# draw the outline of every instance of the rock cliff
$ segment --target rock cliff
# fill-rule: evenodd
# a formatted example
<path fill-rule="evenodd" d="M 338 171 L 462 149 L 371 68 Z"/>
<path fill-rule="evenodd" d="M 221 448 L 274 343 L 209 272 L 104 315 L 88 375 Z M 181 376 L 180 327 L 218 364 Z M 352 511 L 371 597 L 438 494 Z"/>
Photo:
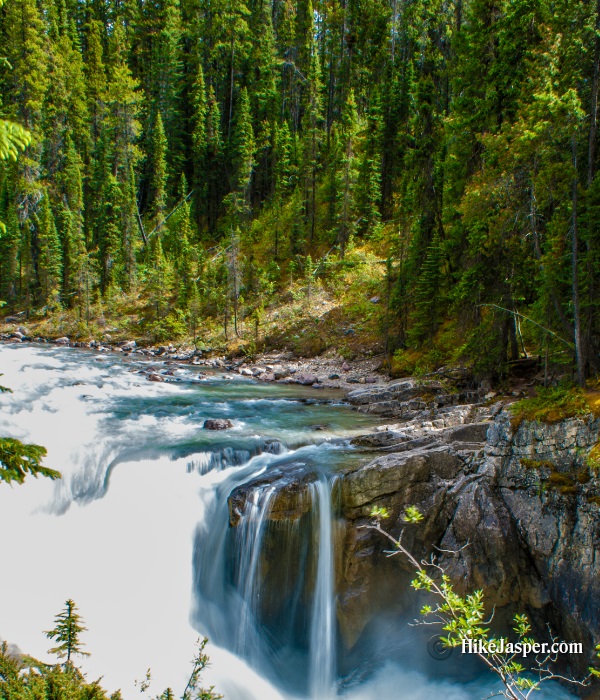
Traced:
<path fill-rule="evenodd" d="M 600 640 L 600 617 L 597 603 L 600 598 L 600 477 L 585 459 L 600 437 L 600 420 L 585 417 L 549 424 L 523 422 L 512 426 L 510 410 L 499 403 L 492 405 L 470 403 L 477 395 L 449 394 L 442 384 L 419 385 L 411 379 L 385 386 L 354 391 L 348 397 L 359 409 L 397 417 L 401 420 L 355 440 L 355 449 L 364 451 L 365 461 L 342 471 L 335 488 L 338 516 L 336 555 L 337 616 L 344 645 L 350 650 L 360 639 L 371 620 L 384 611 L 410 605 L 411 593 L 406 593 L 412 572 L 401 557 L 385 557 L 386 543 L 377 532 L 364 528 L 374 505 L 387 508 L 389 515 L 384 527 L 396 536 L 404 526 L 403 515 L 407 505 L 416 506 L 426 518 L 417 526 L 405 527 L 402 541 L 416 557 L 427 557 L 435 551 L 459 591 L 483 589 L 488 607 L 495 606 L 498 623 L 519 612 L 528 612 L 540 636 L 548 624 L 560 639 L 583 642 L 587 654 L 569 659 L 571 673 L 585 674 L 595 644 Z M 303 518 L 310 506 L 309 483 L 315 476 L 297 470 L 292 474 L 275 473 L 269 477 L 270 486 L 278 490 L 271 517 L 275 520 Z M 236 526 L 247 495 L 262 484 L 249 482 L 230 495 L 231 526 Z"/>

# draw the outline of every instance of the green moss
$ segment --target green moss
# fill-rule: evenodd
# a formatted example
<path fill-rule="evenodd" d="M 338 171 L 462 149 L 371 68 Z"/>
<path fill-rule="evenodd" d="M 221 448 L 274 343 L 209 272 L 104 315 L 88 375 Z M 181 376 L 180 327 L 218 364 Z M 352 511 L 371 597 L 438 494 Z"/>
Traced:
<path fill-rule="evenodd" d="M 574 483 L 573 478 L 565 474 L 555 471 L 554 471 L 549 475 L 548 479 L 548 483 L 556 487 L 574 487 Z"/>
<path fill-rule="evenodd" d="M 586 463 L 589 468 L 596 470 L 600 470 L 600 442 L 594 445 L 588 454 L 586 458 Z"/>
<path fill-rule="evenodd" d="M 578 472 L 576 478 L 579 484 L 585 484 L 587 483 L 591 480 L 591 476 L 588 470 L 586 469 L 582 469 L 582 470 Z"/>
<path fill-rule="evenodd" d="M 551 462 L 546 460 L 536 460 L 525 458 L 520 458 L 520 464 L 526 468 L 540 470 L 538 469 L 546 468 L 552 470 L 556 469 L 555 465 Z"/>

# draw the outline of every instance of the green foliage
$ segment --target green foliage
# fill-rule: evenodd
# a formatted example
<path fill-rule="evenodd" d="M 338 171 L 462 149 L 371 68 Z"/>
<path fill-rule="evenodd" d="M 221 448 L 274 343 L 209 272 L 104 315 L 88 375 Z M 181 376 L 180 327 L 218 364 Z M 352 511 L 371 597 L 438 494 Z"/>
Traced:
<path fill-rule="evenodd" d="M 6 160 L 10 159 L 15 161 L 19 152 L 26 148 L 31 140 L 31 136 L 28 131 L 16 123 L 5 120 L 0 120 L 0 160 Z"/>
<path fill-rule="evenodd" d="M 55 627 L 51 630 L 45 633 L 49 639 L 53 639 L 57 642 L 57 646 L 50 649 L 47 653 L 56 654 L 60 659 L 65 658 L 68 665 L 73 655 L 89 656 L 88 652 L 83 651 L 82 643 L 79 636 L 87 629 L 83 626 L 81 617 L 77 611 L 77 607 L 73 600 L 69 599 L 65 603 L 65 609 L 60 612 L 55 618 Z"/>
<path fill-rule="evenodd" d="M 57 648 L 50 651 L 67 660 L 63 664 L 48 665 L 11 650 L 6 641 L 0 644 L 0 700 L 31 700 L 35 698 L 55 698 L 59 700 L 122 700 L 120 690 L 109 696 L 100 685 L 101 679 L 88 683 L 84 675 L 70 660 L 70 654 L 87 655 L 81 650 L 78 636 L 83 629 L 74 602 L 69 600 L 65 611 L 56 617 L 57 627 L 46 635 L 61 642 Z M 207 689 L 201 686 L 201 672 L 210 664 L 205 650 L 208 640 L 198 641 L 198 650 L 193 659 L 193 668 L 181 700 L 220 700 L 223 696 L 215 693 L 213 686 Z M 151 682 L 151 674 L 149 669 L 142 683 L 137 683 L 142 693 L 148 692 Z M 153 700 L 173 700 L 174 692 L 168 687 Z"/>
<path fill-rule="evenodd" d="M 417 508 L 413 506 L 408 506 L 402 519 L 406 522 L 415 524 L 421 521 L 424 517 Z"/>
<path fill-rule="evenodd" d="M 34 476 L 42 475 L 54 480 L 61 477 L 59 472 L 43 466 L 41 461 L 47 452 L 44 447 L 33 444 L 25 444 L 15 438 L 0 438 L 0 480 L 8 483 L 15 482 L 22 485 L 28 473 Z"/>
<path fill-rule="evenodd" d="M 538 689 L 546 682 L 560 677 L 563 681 L 586 686 L 591 676 L 600 676 L 598 671 L 590 668 L 590 676 L 582 681 L 555 674 L 552 668 L 557 656 L 545 652 L 535 653 L 527 668 L 520 661 L 522 651 L 525 657 L 535 649 L 536 639 L 532 637 L 532 627 L 526 614 L 515 614 L 512 639 L 494 635 L 490 627 L 494 614 L 487 614 L 482 589 L 460 595 L 435 555 L 428 560 L 418 561 L 402 543 L 402 531 L 397 538 L 382 530 L 380 525 L 381 511 L 386 509 L 374 508 L 371 514 L 375 519 L 375 524 L 370 527 L 382 534 L 395 545 L 397 551 L 405 557 L 417 573 L 410 585 L 416 590 L 430 594 L 431 602 L 421 607 L 422 625 L 439 625 L 443 633 L 440 637 L 442 644 L 448 648 L 471 646 L 472 653 L 477 655 L 502 684 L 502 689 L 497 694 L 512 700 L 527 700 L 531 692 Z M 404 520 L 409 528 L 424 518 L 417 508 L 410 506 L 406 508 Z"/>
<path fill-rule="evenodd" d="M 49 666 L 31 658 L 12 652 L 7 643 L 3 642 L 0 648 L 0 699 L 5 700 L 28 700 L 34 698 L 68 698 L 72 700 L 109 700 L 109 695 L 99 686 L 99 681 L 87 682 L 83 674 L 72 664 Z M 110 696 L 110 700 L 122 700 L 119 691 Z"/>
<path fill-rule="evenodd" d="M 547 388 L 539 387 L 535 397 L 523 399 L 510 405 L 512 416 L 512 424 L 515 429 L 525 420 L 552 423 L 569 418 L 579 417 L 592 414 L 598 416 L 598 410 L 594 402 L 594 396 L 590 402 L 588 394 L 581 389 L 564 387 L 551 387 Z"/>
<path fill-rule="evenodd" d="M 42 310 L 55 315 L 73 310 L 89 327 L 93 306 L 127 294 L 130 307 L 147 291 L 155 312 L 149 324 L 189 309 L 194 283 L 198 284 L 194 327 L 222 328 L 223 342 L 258 342 L 243 326 L 261 304 L 261 292 L 244 287 L 254 268 L 278 267 L 261 322 L 300 293 L 296 283 L 309 257 L 316 268 L 303 311 L 310 311 L 314 289 L 343 307 L 341 314 L 371 316 L 366 301 L 344 286 L 342 264 L 357 251 L 367 257 L 369 293 L 381 300 L 378 317 L 357 333 L 369 345 L 401 352 L 398 372 L 426 372 L 449 360 L 469 363 L 477 375 L 506 376 L 510 362 L 522 356 L 543 355 L 546 375 L 576 369 L 579 384 L 599 370 L 600 188 L 597 107 L 599 53 L 595 49 L 598 8 L 592 3 L 570 3 L 557 12 L 547 1 L 457 4 L 417 0 L 398 13 L 382 2 L 336 7 L 321 0 L 269 4 L 224 0 L 201 0 L 194 6 L 174 0 L 154 6 L 110 1 L 85 11 L 78 4 L 13 0 L 3 7 L 2 117 L 0 130 L 0 292 L 9 312 Z M 239 226 L 235 294 L 231 272 L 216 279 L 207 262 L 228 258 L 229 240 Z M 180 208 L 182 173 L 190 183 L 189 198 Z M 153 238 L 162 233 L 163 261 L 157 259 Z M 439 339 L 451 325 L 453 348 Z"/>
<path fill-rule="evenodd" d="M 589 452 L 586 457 L 585 461 L 587 466 L 591 469 L 596 471 L 600 471 L 600 443 L 596 443 Z"/>

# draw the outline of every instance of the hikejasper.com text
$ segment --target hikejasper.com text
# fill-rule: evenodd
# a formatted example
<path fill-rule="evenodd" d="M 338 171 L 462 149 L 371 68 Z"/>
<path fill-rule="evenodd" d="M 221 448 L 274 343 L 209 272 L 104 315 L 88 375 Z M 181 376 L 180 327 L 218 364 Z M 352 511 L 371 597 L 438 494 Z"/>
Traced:
<path fill-rule="evenodd" d="M 532 655 L 583 654 L 583 643 L 569 642 L 511 642 L 503 638 L 496 640 L 487 641 L 463 638 L 462 641 L 462 653 L 489 655 L 514 655 L 526 657 Z"/>

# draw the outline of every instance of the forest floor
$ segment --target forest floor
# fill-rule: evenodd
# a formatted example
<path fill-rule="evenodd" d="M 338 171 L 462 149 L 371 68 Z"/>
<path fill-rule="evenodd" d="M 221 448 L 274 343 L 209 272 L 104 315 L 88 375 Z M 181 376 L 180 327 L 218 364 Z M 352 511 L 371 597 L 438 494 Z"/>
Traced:
<path fill-rule="evenodd" d="M 88 318 L 82 318 L 76 310 L 60 310 L 10 314 L 0 321 L 0 338 L 17 340 L 21 338 L 53 341 L 66 337 L 71 344 L 113 347 L 133 340 L 139 348 L 173 347 L 187 350 L 196 349 L 205 356 L 225 356 L 233 358 L 247 358 L 258 361 L 262 355 L 275 352 L 287 353 L 292 357 L 309 357 L 326 356 L 329 362 L 336 356 L 342 361 L 364 360 L 385 354 L 385 336 L 383 330 L 386 311 L 384 302 L 369 291 L 343 298 L 320 286 L 308 292 L 300 287 L 280 295 L 257 314 L 237 320 L 237 332 L 232 317 L 227 318 L 227 334 L 225 330 L 225 317 L 204 316 L 197 319 L 194 330 L 188 319 L 169 325 L 170 316 L 158 335 L 148 321 L 148 308 L 143 298 L 123 295 L 104 303 L 98 302 L 90 306 Z"/>

